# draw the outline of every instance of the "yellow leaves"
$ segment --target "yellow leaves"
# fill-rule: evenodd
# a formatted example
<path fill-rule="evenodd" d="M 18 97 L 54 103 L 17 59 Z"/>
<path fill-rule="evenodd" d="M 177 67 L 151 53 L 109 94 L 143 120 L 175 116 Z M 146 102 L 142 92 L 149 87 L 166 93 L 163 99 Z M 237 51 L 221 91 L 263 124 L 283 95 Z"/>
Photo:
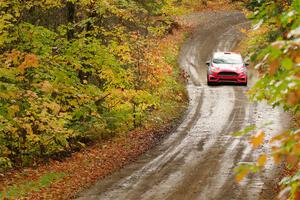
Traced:
<path fill-rule="evenodd" d="M 22 126 L 22 128 L 24 128 L 29 136 L 32 136 L 33 135 L 33 131 L 31 125 L 32 124 L 27 123 L 23 123 Z"/>
<path fill-rule="evenodd" d="M 246 29 L 242 28 L 240 30 L 241 33 L 246 33 L 248 31 Z"/>
<path fill-rule="evenodd" d="M 46 93 L 52 93 L 53 92 L 53 88 L 52 84 L 48 81 L 47 80 L 43 82 L 40 84 L 40 87 L 41 91 L 45 92 Z"/>
<path fill-rule="evenodd" d="M 61 108 L 60 105 L 54 102 L 50 102 L 52 103 L 44 103 L 45 106 L 51 110 L 54 114 L 58 114 Z"/>
<path fill-rule="evenodd" d="M 14 105 L 10 106 L 8 110 L 8 114 L 12 117 L 14 117 L 16 113 L 20 111 L 20 109 L 18 105 Z"/>
<path fill-rule="evenodd" d="M 282 160 L 281 156 L 278 154 L 276 153 L 272 155 L 273 159 L 275 163 L 276 164 L 280 164 Z"/>
<path fill-rule="evenodd" d="M 267 155 L 265 154 L 261 155 L 258 159 L 257 164 L 257 166 L 262 167 L 266 164 L 267 159 Z"/>
<path fill-rule="evenodd" d="M 170 63 L 178 50 L 176 38 L 162 41 L 158 38 L 146 37 L 146 32 L 138 27 L 157 26 L 161 31 L 165 31 L 169 26 L 170 19 L 166 16 L 158 15 L 160 19 L 154 20 L 148 19 L 148 11 L 134 1 L 88 0 L 79 1 L 69 0 L 85 13 L 78 23 L 68 24 L 60 24 L 59 30 L 53 30 L 46 26 L 42 27 L 26 23 L 19 24 L 18 29 L 21 34 L 11 34 L 23 43 L 17 46 L 17 41 L 11 42 L 11 48 L 26 49 L 26 52 L 37 52 L 35 54 L 14 50 L 1 56 L 1 61 L 6 61 L 2 67 L 11 72 L 9 78 L 7 72 L 2 73 L 5 78 L 3 88 L 4 92 L 0 92 L 0 97 L 5 97 L 4 115 L 9 110 L 11 116 L 17 115 L 16 119 L 11 119 L 13 126 L 17 127 L 16 133 L 25 132 L 27 136 L 33 134 L 41 138 L 41 142 L 45 147 L 45 152 L 50 154 L 57 151 L 57 145 L 53 138 L 57 135 L 67 138 L 71 137 L 70 131 L 76 130 L 76 134 L 83 134 L 83 130 L 89 129 L 94 124 L 104 124 L 106 130 L 121 125 L 131 130 L 132 118 L 132 105 L 134 104 L 135 117 L 140 116 L 141 121 L 158 107 L 161 100 L 173 102 L 184 93 L 183 89 L 174 86 L 177 78 Z M 65 5 L 65 1 L 44 0 L 40 1 L 28 0 L 22 7 L 29 9 L 33 7 L 40 7 L 45 11 Z M 96 23 L 98 14 L 106 21 L 116 17 L 121 20 L 114 21 L 113 28 Z M 29 143 L 22 150 L 38 155 L 38 145 Z M 78 30 L 75 39 L 69 42 L 66 37 L 69 28 Z M 136 66 L 143 68 L 137 82 Z M 133 22 L 129 24 L 123 23 L 122 18 Z M 142 11 L 145 18 L 138 19 Z M 159 49 L 155 48 L 158 43 L 162 44 Z M 103 93 L 111 95 L 101 98 Z M 131 34 L 132 30 L 136 30 L 136 35 Z M 165 49 L 173 49 L 167 53 Z M 183 33 L 179 38 L 184 38 Z M 9 127 L 6 122 L 5 128 Z M 18 104 L 20 107 L 11 104 Z M 87 24 L 92 26 L 87 28 Z M 170 0 L 175 3 L 178 1 Z M 6 120 L 7 116 L 3 116 Z"/>
<path fill-rule="evenodd" d="M 250 173 L 250 169 L 245 167 L 241 169 L 239 173 L 235 176 L 235 180 L 239 183 L 240 182 Z"/>
<path fill-rule="evenodd" d="M 130 54 L 130 47 L 128 43 L 123 43 L 125 44 L 119 44 L 112 46 L 111 47 L 111 52 L 119 57 L 122 61 L 126 62 L 131 63 L 133 58 L 132 57 Z"/>
<path fill-rule="evenodd" d="M 32 142 L 37 142 L 41 139 L 40 138 L 38 135 L 34 134 L 32 127 L 32 125 L 28 123 L 24 123 L 22 126 L 23 129 L 25 129 L 27 134 L 26 135 L 27 140 L 28 140 Z"/>
<path fill-rule="evenodd" d="M 73 106 L 75 106 L 73 107 L 78 106 L 79 103 L 78 102 L 76 99 L 73 99 L 68 101 L 69 105 Z"/>
<path fill-rule="evenodd" d="M 263 131 L 259 131 L 256 135 L 251 137 L 250 142 L 252 145 L 254 149 L 258 147 L 263 144 L 265 136 L 265 133 Z"/>

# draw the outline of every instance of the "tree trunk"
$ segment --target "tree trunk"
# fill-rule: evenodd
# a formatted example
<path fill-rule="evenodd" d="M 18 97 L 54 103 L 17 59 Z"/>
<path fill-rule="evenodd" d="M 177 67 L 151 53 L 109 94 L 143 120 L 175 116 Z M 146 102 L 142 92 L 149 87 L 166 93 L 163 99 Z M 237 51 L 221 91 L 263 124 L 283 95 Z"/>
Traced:
<path fill-rule="evenodd" d="M 76 8 L 75 4 L 71 2 L 67 2 L 67 9 L 68 15 L 67 13 L 68 24 L 71 24 L 69 23 L 74 24 L 75 22 L 75 13 Z M 67 36 L 68 40 L 70 40 L 74 38 L 74 29 L 73 27 L 70 29 L 68 29 Z"/>

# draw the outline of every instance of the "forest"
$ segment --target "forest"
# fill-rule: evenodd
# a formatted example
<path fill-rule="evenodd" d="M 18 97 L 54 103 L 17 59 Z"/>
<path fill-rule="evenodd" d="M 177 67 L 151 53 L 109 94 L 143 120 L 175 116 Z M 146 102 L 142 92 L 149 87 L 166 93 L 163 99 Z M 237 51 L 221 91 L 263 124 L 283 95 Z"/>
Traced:
<path fill-rule="evenodd" d="M 186 2 L 171 0 L 158 2 L 154 0 L 147 1 L 131 0 L 106 0 L 102 1 L 86 0 L 65 0 L 61 1 L 53 0 L 31 0 L 27 1 L 17 0 L 6 0 L 0 2 L 1 17 L 0 22 L 0 78 L 0 169 L 30 165 L 42 159 L 52 156 L 58 156 L 62 153 L 71 152 L 85 146 L 90 141 L 112 137 L 117 134 L 140 127 L 163 123 L 178 107 L 182 107 L 186 95 L 181 72 L 175 67 L 176 59 L 173 54 L 177 47 L 171 47 L 160 52 L 154 50 L 159 48 L 156 40 L 170 32 L 177 26 L 171 16 L 182 12 L 187 9 Z"/>

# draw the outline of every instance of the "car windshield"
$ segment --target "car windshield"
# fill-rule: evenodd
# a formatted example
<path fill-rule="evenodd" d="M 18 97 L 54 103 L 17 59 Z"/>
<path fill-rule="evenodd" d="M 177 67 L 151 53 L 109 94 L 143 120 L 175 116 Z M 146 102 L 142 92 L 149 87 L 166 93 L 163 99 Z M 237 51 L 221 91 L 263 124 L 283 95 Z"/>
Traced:
<path fill-rule="evenodd" d="M 213 63 L 218 64 L 239 64 L 243 63 L 242 57 L 238 54 L 225 54 L 221 53 L 223 54 L 216 54 L 213 59 Z"/>

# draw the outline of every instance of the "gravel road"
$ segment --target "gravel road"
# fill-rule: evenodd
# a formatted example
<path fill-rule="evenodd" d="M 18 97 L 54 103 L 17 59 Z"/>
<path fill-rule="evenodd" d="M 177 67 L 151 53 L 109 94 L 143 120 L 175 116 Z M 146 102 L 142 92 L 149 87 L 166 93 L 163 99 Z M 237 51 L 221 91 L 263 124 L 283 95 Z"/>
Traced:
<path fill-rule="evenodd" d="M 244 137 L 234 137 L 231 133 L 252 124 L 260 125 L 271 120 L 273 124 L 266 128 L 267 139 L 288 126 L 288 116 L 279 109 L 274 109 L 263 103 L 258 104 L 250 103 L 246 95 L 248 87 L 226 85 L 211 87 L 206 86 L 206 70 L 205 61 L 209 58 L 213 51 L 220 50 L 232 50 L 243 37 L 240 28 L 249 28 L 250 24 L 241 12 L 208 12 L 193 14 L 183 19 L 194 22 L 198 27 L 182 47 L 179 59 L 180 66 L 188 72 L 191 78 L 187 87 L 190 99 L 189 109 L 182 123 L 177 130 L 156 147 L 148 152 L 135 162 L 130 165 L 99 182 L 89 189 L 79 194 L 78 199 L 121 200 L 202 200 L 218 199 L 227 200 L 242 199 L 240 200 L 273 199 L 275 194 L 273 190 L 279 171 L 269 159 L 266 168 L 259 174 L 251 175 L 239 184 L 234 181 L 234 167 L 241 162 L 254 162 L 259 153 L 268 151 L 266 145 L 254 152 L 249 145 Z M 250 85 L 254 83 L 250 79 Z"/>

